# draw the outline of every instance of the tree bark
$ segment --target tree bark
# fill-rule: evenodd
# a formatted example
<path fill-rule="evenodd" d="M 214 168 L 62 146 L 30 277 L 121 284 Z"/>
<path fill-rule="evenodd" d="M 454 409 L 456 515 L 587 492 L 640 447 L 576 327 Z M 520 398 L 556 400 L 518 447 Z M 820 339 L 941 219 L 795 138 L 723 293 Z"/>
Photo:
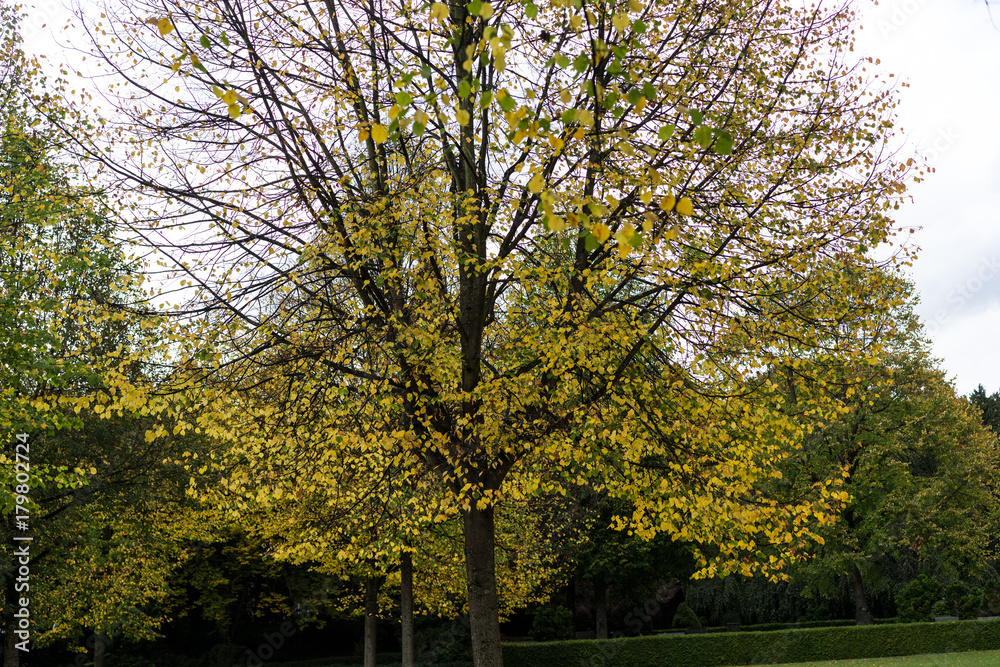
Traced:
<path fill-rule="evenodd" d="M 401 635 L 402 650 L 401 667 L 415 667 L 413 597 L 413 581 L 412 554 L 404 551 L 401 557 L 401 586 L 400 597 L 401 619 Z"/>
<path fill-rule="evenodd" d="M 93 667 L 103 667 L 106 649 L 105 640 L 105 635 L 103 631 L 97 630 L 95 633 Z"/>
<path fill-rule="evenodd" d="M 378 597 L 385 577 L 368 577 L 365 581 L 365 612 L 364 635 L 364 667 L 376 667 L 377 641 Z"/>
<path fill-rule="evenodd" d="M 608 639 L 607 596 L 607 585 L 603 577 L 594 580 L 594 605 L 596 625 L 596 630 L 595 635 L 597 639 Z"/>
<path fill-rule="evenodd" d="M 855 616 L 857 625 L 871 625 L 875 622 L 867 602 L 862 576 L 857 564 L 852 563 L 850 575 L 850 581 L 855 603 Z"/>
<path fill-rule="evenodd" d="M 494 508 L 479 509 L 474 506 L 463 512 L 465 551 L 470 626 L 474 667 L 503 667 L 498 611 L 498 605 L 495 566 L 495 539 Z"/>
<path fill-rule="evenodd" d="M 15 583 L 15 577 L 13 571 L 5 576 L 5 588 L 4 623 L 5 627 L 4 667 L 19 667 L 19 653 L 16 647 L 17 639 L 15 632 L 17 626 L 14 614 L 16 608 L 12 601 L 16 599 Z"/>

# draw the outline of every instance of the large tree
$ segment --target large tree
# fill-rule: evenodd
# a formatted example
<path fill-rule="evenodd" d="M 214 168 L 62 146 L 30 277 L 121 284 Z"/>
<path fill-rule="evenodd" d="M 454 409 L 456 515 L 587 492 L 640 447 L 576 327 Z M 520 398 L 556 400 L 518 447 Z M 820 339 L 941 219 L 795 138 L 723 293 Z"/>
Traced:
<path fill-rule="evenodd" d="M 437 475 L 447 503 L 461 511 L 473 651 L 478 667 L 500 667 L 494 556 L 495 506 L 506 497 L 588 483 L 635 504 L 620 527 L 718 545 L 702 558 L 703 574 L 755 567 L 759 543 L 784 545 L 780 558 L 758 560 L 768 575 L 810 544 L 816 520 L 826 520 L 836 503 L 816 495 L 785 506 L 759 499 L 754 487 L 804 437 L 804 430 L 743 380 L 757 368 L 788 361 L 802 374 L 833 353 L 848 358 L 859 352 L 851 339 L 830 350 L 817 332 L 842 326 L 871 294 L 837 290 L 821 312 L 808 306 L 826 287 L 809 269 L 825 259 L 864 270 L 867 249 L 892 236 L 891 210 L 911 169 L 890 155 L 893 94 L 852 60 L 852 14 L 846 6 L 827 11 L 784 2 L 597 1 L 380 3 L 355 0 L 248 2 L 133 2 L 84 20 L 94 40 L 94 53 L 116 76 L 100 82 L 117 111 L 99 133 L 73 135 L 122 191 L 122 222 L 180 272 L 190 314 L 203 316 L 177 343 L 191 385 L 209 388 L 198 400 L 266 419 L 269 410 L 298 411 L 322 404 L 343 433 L 357 416 L 382 419 L 380 430 L 402 450 L 398 462 Z M 238 407 L 232 397 L 250 393 L 284 367 L 284 400 L 269 408 Z M 257 460 L 275 462 L 296 452 L 293 431 L 280 448 L 257 447 Z M 820 412 L 831 407 L 820 391 L 798 399 Z M 223 424 L 206 411 L 202 429 Z"/>

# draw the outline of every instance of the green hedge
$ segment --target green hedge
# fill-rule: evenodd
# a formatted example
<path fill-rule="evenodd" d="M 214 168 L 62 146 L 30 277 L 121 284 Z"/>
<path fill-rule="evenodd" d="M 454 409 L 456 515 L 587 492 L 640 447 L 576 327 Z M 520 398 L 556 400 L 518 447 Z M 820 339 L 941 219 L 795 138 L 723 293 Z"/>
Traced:
<path fill-rule="evenodd" d="M 938 623 L 889 624 L 869 626 L 835 627 L 769 632 L 744 632 L 674 636 L 651 636 L 605 640 L 588 640 L 519 644 L 504 644 L 504 667 L 708 667 L 884 657 L 932 653 L 1000 649 L 1000 620 Z"/>

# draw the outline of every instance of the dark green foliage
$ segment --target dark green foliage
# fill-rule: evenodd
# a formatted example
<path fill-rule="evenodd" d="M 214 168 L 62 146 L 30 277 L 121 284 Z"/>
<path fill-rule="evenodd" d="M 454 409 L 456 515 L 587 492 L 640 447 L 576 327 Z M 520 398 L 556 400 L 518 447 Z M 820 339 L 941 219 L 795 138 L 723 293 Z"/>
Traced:
<path fill-rule="evenodd" d="M 981 411 L 983 425 L 990 427 L 996 432 L 1000 434 L 1000 391 L 995 392 L 991 395 L 987 395 L 985 390 L 982 384 L 968 396 L 969 401 L 978 407 Z"/>
<path fill-rule="evenodd" d="M 573 619 L 572 613 L 568 608 L 560 607 L 541 607 L 536 613 L 533 620 L 530 636 L 537 641 L 546 641 L 572 639 L 574 635 L 572 623 Z"/>
<path fill-rule="evenodd" d="M 982 608 L 984 595 L 982 589 L 974 587 L 970 589 L 967 585 L 960 581 L 955 581 L 947 586 L 944 590 L 941 598 L 933 607 L 934 615 L 951 616 L 957 616 L 963 618 L 974 618 Z"/>
<path fill-rule="evenodd" d="M 946 623 L 884 624 L 880 625 L 811 629 L 777 632 L 747 632 L 670 636 L 652 636 L 606 640 L 577 640 L 564 642 L 504 645 L 504 667 L 550 667 L 554 666 L 595 667 L 704 667 L 869 658 L 993 649 L 1000 648 L 1000 620 Z"/>
<path fill-rule="evenodd" d="M 905 622 L 916 622 L 930 620 L 931 612 L 934 605 L 941 593 L 941 584 L 936 580 L 922 574 L 900 591 L 896 598 L 897 612 L 900 619 Z"/>
<path fill-rule="evenodd" d="M 701 621 L 695 612 L 686 602 L 682 602 L 678 607 L 673 618 L 672 627 L 677 628 L 702 627 Z"/>

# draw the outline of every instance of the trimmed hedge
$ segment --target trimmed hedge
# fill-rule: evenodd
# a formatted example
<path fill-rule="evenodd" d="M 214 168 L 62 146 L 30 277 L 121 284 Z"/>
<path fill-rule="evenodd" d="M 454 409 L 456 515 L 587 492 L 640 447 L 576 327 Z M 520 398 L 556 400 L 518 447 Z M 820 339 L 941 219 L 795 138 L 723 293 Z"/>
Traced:
<path fill-rule="evenodd" d="M 769 632 L 743 632 L 678 636 L 650 636 L 604 640 L 583 640 L 522 644 L 503 644 L 504 667 L 709 667 L 868 658 L 1000 649 L 1000 619 L 945 623 L 922 623 L 820 628 Z"/>

